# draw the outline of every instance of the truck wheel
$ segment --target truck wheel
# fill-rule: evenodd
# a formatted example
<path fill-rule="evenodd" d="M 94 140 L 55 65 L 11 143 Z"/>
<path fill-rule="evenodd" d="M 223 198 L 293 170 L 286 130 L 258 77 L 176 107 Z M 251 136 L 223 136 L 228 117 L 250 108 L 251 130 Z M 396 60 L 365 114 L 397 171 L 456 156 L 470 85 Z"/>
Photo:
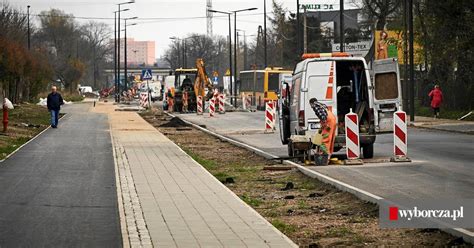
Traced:
<path fill-rule="evenodd" d="M 374 149 L 373 144 L 369 144 L 371 145 L 366 145 L 362 147 L 363 149 L 363 157 L 367 159 L 372 158 L 373 158 L 374 153 Z"/>

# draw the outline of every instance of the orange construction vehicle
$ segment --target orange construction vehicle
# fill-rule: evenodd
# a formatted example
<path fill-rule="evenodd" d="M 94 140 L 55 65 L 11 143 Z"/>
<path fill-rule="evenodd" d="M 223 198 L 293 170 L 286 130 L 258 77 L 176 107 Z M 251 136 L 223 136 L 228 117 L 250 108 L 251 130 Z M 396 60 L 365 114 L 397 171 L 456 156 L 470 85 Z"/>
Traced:
<path fill-rule="evenodd" d="M 196 61 L 197 75 L 194 85 L 194 89 L 196 97 L 198 96 L 202 96 L 202 97 L 206 96 L 205 100 L 208 100 L 213 97 L 213 92 L 214 88 L 207 75 L 204 62 L 202 58 L 198 58 Z M 208 91 L 207 95 L 205 91 L 206 87 Z"/>

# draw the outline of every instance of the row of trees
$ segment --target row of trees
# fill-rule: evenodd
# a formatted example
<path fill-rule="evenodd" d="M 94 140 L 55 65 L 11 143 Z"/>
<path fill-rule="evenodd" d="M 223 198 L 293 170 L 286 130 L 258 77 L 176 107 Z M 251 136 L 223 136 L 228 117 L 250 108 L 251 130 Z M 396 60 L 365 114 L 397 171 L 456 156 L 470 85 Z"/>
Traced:
<path fill-rule="evenodd" d="M 9 98 L 15 102 L 28 101 L 36 98 L 38 94 L 46 90 L 50 84 L 56 84 L 73 93 L 79 83 L 97 88 L 102 87 L 102 83 L 106 81 L 102 72 L 106 65 L 111 60 L 110 56 L 113 52 L 113 47 L 110 46 L 110 28 L 105 24 L 92 21 L 84 24 L 79 24 L 72 15 L 68 15 L 60 10 L 52 9 L 48 11 L 44 11 L 39 14 L 39 26 L 34 25 L 34 17 L 30 19 L 30 35 L 31 45 L 28 49 L 28 16 L 22 11 L 11 7 L 5 2 L 0 12 L 0 64 L 0 83 L 1 95 Z"/>

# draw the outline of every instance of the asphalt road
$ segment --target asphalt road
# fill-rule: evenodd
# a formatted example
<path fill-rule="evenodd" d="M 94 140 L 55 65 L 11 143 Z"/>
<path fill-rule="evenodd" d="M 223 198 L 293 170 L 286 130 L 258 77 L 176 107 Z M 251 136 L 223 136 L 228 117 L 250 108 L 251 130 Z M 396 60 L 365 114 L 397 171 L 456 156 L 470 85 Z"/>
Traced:
<path fill-rule="evenodd" d="M 408 137 L 408 156 L 413 159 L 413 163 L 367 163 L 362 166 L 340 166 L 308 167 L 314 170 L 384 198 L 391 201 L 398 201 L 402 199 L 453 199 L 472 198 L 474 194 L 474 135 L 452 133 L 441 131 L 409 128 Z M 206 114 L 199 116 L 192 114 L 179 115 L 180 117 L 201 125 L 205 125 L 208 129 L 261 149 L 276 156 L 287 156 L 287 148 L 280 143 L 278 130 L 272 134 L 264 134 L 264 112 L 247 113 L 243 112 L 230 112 L 223 115 L 218 115 L 214 118 L 209 118 Z M 374 160 L 387 160 L 393 153 L 393 138 L 391 134 L 383 134 L 377 136 L 374 148 Z"/>
<path fill-rule="evenodd" d="M 117 204 L 113 156 L 108 124 L 107 115 L 86 112 L 90 104 L 67 105 L 64 111 L 68 113 L 60 122 L 58 129 L 50 129 L 24 147 L 5 162 L 0 163 L 0 247 L 121 247 L 121 236 Z"/>

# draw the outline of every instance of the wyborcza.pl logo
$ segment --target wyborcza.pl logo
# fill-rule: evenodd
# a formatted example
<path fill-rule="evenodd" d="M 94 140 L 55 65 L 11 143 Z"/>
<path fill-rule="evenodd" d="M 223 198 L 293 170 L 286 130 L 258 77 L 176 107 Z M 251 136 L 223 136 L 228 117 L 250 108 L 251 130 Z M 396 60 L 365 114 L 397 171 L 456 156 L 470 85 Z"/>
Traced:
<path fill-rule="evenodd" d="M 382 201 L 379 205 L 379 223 L 382 228 L 474 228 L 474 200 L 470 199 L 466 200 L 457 200 L 453 199 L 441 200 L 422 200 L 416 201 L 409 199 L 411 200 L 398 200 L 395 202 Z"/>
<path fill-rule="evenodd" d="M 462 205 L 459 209 L 453 210 L 446 210 L 420 209 L 416 206 L 412 209 L 400 209 L 395 206 L 389 206 L 389 221 L 398 221 L 400 217 L 409 220 L 409 221 L 415 218 L 447 218 L 451 219 L 455 221 L 460 218 L 464 218 L 464 208 Z"/>

